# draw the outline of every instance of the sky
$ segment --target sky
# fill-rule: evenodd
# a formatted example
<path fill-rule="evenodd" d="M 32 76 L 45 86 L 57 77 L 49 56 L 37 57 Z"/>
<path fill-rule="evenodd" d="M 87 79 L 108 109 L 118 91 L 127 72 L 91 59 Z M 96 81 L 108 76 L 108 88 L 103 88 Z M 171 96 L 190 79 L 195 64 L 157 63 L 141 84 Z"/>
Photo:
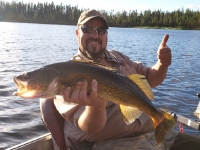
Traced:
<path fill-rule="evenodd" d="M 114 10 L 114 12 L 125 10 L 127 11 L 132 10 L 137 10 L 138 12 L 146 10 L 156 10 L 160 9 L 162 11 L 172 11 L 184 8 L 184 9 L 189 8 L 193 10 L 200 10 L 200 0 L 14 0 L 19 2 L 21 1 L 25 3 L 31 2 L 34 3 L 39 3 L 37 2 L 43 3 L 45 2 L 50 3 L 53 1 L 54 1 L 54 3 L 59 5 L 60 4 L 62 3 L 64 5 L 78 6 L 79 9 L 83 8 L 85 9 L 89 8 L 90 9 L 95 9 L 100 10 L 105 9 L 103 10 L 109 11 Z M 2 1 L 7 1 L 9 2 L 14 1 L 12 0 L 4 0 Z"/>

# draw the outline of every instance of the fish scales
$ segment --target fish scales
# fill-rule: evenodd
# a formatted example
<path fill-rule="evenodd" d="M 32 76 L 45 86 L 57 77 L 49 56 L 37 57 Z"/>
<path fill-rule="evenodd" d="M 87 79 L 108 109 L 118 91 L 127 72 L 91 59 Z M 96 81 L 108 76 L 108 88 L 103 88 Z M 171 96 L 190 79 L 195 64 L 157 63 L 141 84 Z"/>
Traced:
<path fill-rule="evenodd" d="M 24 98 L 52 98 L 56 95 L 62 95 L 64 88 L 68 86 L 73 86 L 77 81 L 87 80 L 90 85 L 92 79 L 96 79 L 98 83 L 98 96 L 104 99 L 109 100 L 115 103 L 119 104 L 125 123 L 130 124 L 144 112 L 150 116 L 154 124 L 155 130 L 155 134 L 157 142 L 162 143 L 166 135 L 167 131 L 173 128 L 175 124 L 175 119 L 170 115 L 156 108 L 150 100 L 153 99 L 153 94 L 144 76 L 135 74 L 128 76 L 124 76 L 115 72 L 117 71 L 101 65 L 83 61 L 68 61 L 66 62 L 57 63 L 45 66 L 42 68 L 14 77 L 14 80 L 18 87 L 18 91 L 14 94 L 17 96 L 20 96 Z M 88 93 L 89 93 L 91 89 L 89 84 Z"/>

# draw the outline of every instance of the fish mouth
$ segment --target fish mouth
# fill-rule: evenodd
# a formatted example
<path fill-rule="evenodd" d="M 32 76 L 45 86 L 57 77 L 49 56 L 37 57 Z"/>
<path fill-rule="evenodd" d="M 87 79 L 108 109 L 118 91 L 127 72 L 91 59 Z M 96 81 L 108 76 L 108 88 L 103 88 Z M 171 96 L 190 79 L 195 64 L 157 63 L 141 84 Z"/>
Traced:
<path fill-rule="evenodd" d="M 19 79 L 16 77 L 13 78 L 13 79 L 16 84 L 18 89 L 16 89 L 18 90 L 14 92 L 13 95 L 17 96 L 21 96 L 21 97 L 27 93 L 28 92 L 30 91 L 27 89 L 27 81 L 23 81 Z"/>
<path fill-rule="evenodd" d="M 13 79 L 17 86 L 18 89 L 19 90 L 15 92 L 19 92 L 23 90 L 21 89 L 26 89 L 27 85 L 27 81 L 22 81 L 16 77 L 13 78 Z"/>

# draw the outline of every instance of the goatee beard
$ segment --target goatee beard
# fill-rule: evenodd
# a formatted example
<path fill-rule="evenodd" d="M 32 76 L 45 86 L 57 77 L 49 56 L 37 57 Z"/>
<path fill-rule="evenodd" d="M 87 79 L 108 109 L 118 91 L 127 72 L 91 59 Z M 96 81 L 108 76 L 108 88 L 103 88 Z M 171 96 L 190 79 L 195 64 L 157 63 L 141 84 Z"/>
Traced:
<path fill-rule="evenodd" d="M 104 53 L 106 48 L 104 48 L 106 47 L 102 48 L 102 44 L 101 40 L 92 38 L 89 39 L 85 42 L 88 43 L 89 41 L 93 41 L 98 42 L 101 46 L 99 51 L 97 52 L 96 53 L 96 48 L 94 47 L 92 51 L 89 51 L 88 45 L 86 43 L 86 47 L 84 49 L 84 53 L 85 57 L 86 57 L 91 60 L 97 60 L 97 62 L 100 58 L 101 60 L 101 58 Z"/>
<path fill-rule="evenodd" d="M 85 52 L 86 57 L 89 59 L 93 60 L 97 60 L 101 58 L 105 51 L 105 47 L 104 49 L 101 48 L 99 52 L 94 52 L 96 53 L 92 52 L 91 52 L 87 50 Z"/>

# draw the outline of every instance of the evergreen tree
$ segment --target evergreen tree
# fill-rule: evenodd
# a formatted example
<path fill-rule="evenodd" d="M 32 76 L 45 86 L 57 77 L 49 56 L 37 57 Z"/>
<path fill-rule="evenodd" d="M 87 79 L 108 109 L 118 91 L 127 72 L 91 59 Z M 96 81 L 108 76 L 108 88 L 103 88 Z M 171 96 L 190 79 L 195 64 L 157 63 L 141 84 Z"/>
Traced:
<path fill-rule="evenodd" d="M 142 11 L 139 13 L 135 10 L 125 11 L 125 10 L 114 12 L 114 8 L 110 11 L 100 10 L 106 18 L 110 26 L 123 27 L 140 27 L 144 26 L 155 27 L 168 27 L 184 29 L 200 29 L 200 11 L 195 11 L 188 9 L 184 10 L 183 8 L 181 9 L 175 10 L 171 12 L 168 11 L 164 12 L 160 10 L 154 10 L 156 11 L 148 10 Z M 30 2 L 26 4 L 21 1 L 19 2 L 14 1 L 10 2 L 0 1 L 0 21 L 6 21 L 29 22 L 39 23 L 70 24 L 76 24 L 78 19 L 80 15 L 85 9 L 79 9 L 78 6 L 64 5 L 62 3 L 59 5 L 55 5 L 53 1 L 50 3 L 46 3 L 48 2 L 42 3 L 38 2 L 37 4 L 31 3 Z"/>

